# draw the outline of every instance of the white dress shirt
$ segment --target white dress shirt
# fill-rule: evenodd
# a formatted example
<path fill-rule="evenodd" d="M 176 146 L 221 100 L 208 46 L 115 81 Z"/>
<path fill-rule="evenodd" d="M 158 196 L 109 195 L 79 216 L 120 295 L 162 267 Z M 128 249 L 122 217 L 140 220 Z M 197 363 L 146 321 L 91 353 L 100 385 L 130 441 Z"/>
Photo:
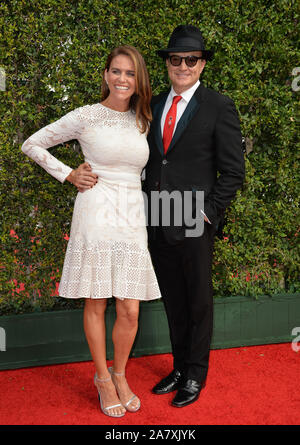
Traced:
<path fill-rule="evenodd" d="M 174 128 L 173 133 L 174 134 L 177 124 L 180 119 L 193 95 L 200 84 L 199 80 L 190 88 L 179 95 L 183 98 L 177 103 L 177 111 L 175 124 Z M 166 101 L 162 115 L 161 122 L 161 134 L 163 135 L 164 126 L 165 122 L 166 116 L 172 104 L 174 96 L 179 96 L 175 91 L 172 86 L 169 94 Z M 206 218 L 208 223 L 212 224 L 211 223 L 203 211 L 202 209 L 201 212 Z"/>
<path fill-rule="evenodd" d="M 177 107 L 177 112 L 174 130 L 173 135 L 174 133 L 178 122 L 185 110 L 190 100 L 199 86 L 200 85 L 200 81 L 199 80 L 190 88 L 179 95 L 183 98 L 178 102 Z M 161 122 L 161 133 L 163 136 L 164 125 L 166 117 L 167 114 L 172 104 L 173 98 L 174 96 L 178 96 L 178 94 L 174 91 L 173 86 L 172 86 L 169 94 L 166 101 L 162 115 Z"/>

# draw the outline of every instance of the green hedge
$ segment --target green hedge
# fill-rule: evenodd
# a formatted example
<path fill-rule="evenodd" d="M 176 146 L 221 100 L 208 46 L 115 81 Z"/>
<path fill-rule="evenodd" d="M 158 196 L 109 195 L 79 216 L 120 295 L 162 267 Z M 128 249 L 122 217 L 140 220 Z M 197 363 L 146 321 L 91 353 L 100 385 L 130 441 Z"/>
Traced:
<path fill-rule="evenodd" d="M 138 47 L 144 56 L 149 69 L 154 95 L 168 87 L 166 70 L 161 59 L 156 56 L 155 50 L 165 46 L 174 27 L 183 23 L 195 24 L 202 30 L 209 48 L 216 49 L 214 60 L 207 64 L 202 79 L 206 85 L 232 97 L 239 111 L 243 134 L 247 141 L 246 176 L 245 185 L 227 212 L 226 237 L 216 242 L 213 278 L 216 296 L 276 294 L 299 291 L 299 160 L 296 134 L 298 93 L 292 89 L 292 70 L 300 64 L 296 54 L 299 37 L 298 3 L 291 0 L 266 1 L 192 0 L 123 0 L 119 1 L 95 0 L 33 0 L 12 0 L 1 3 L 1 46 L 0 65 L 6 74 L 6 91 L 0 91 L 1 120 L 0 124 L 1 154 L 0 178 L 1 182 L 1 210 L 0 313 L 17 313 L 77 306 L 83 303 L 53 298 L 62 267 L 76 191 L 69 183 L 61 184 L 20 152 L 21 145 L 29 135 L 78 106 L 99 102 L 101 75 L 106 57 L 113 47 L 126 43 Z M 72 141 L 51 150 L 53 154 L 72 167 L 78 166 L 82 159 L 77 143 Z"/>

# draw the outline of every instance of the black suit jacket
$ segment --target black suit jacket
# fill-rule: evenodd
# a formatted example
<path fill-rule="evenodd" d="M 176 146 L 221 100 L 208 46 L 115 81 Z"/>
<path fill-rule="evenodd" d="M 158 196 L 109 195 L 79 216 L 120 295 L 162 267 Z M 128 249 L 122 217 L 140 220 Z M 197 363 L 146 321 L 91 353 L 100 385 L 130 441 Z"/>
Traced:
<path fill-rule="evenodd" d="M 150 152 L 149 158 L 145 171 L 144 191 L 148 194 L 148 229 L 150 240 L 155 236 L 155 227 L 151 226 L 151 214 L 150 203 L 151 191 L 166 191 L 171 192 L 175 190 L 184 191 L 204 191 L 204 211 L 216 230 L 220 229 L 225 209 L 234 197 L 238 189 L 242 186 L 244 178 L 244 156 L 242 150 L 242 138 L 240 130 L 240 124 L 234 102 L 229 98 L 205 87 L 201 83 L 189 103 L 178 123 L 169 148 L 165 156 L 163 149 L 161 129 L 161 118 L 163 110 L 169 91 L 153 97 L 151 105 L 153 114 L 153 119 L 148 136 Z M 170 242 L 181 240 L 185 237 L 185 225 L 176 226 L 172 225 L 168 227 L 163 227 L 165 236 Z"/>

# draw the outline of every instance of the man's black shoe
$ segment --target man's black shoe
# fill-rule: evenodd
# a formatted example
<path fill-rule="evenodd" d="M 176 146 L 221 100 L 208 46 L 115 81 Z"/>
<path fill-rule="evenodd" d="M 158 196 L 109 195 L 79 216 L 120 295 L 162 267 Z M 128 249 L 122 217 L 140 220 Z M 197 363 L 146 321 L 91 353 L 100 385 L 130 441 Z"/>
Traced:
<path fill-rule="evenodd" d="M 172 402 L 172 405 L 176 407 L 183 407 L 188 405 L 196 401 L 199 397 L 201 391 L 204 387 L 205 386 L 205 382 L 198 382 L 194 380 L 190 379 L 188 379 L 180 386 L 177 393 Z"/>
<path fill-rule="evenodd" d="M 158 384 L 153 387 L 152 392 L 156 394 L 166 394 L 171 392 L 179 388 L 179 387 L 182 382 L 182 374 L 181 372 L 177 370 L 173 370 L 169 375 L 161 380 Z"/>

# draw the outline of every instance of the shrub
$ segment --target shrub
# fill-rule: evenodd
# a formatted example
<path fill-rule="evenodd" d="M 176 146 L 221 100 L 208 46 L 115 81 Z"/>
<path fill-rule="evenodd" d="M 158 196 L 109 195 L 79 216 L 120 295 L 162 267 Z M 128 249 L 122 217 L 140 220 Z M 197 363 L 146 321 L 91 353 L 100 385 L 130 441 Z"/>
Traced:
<path fill-rule="evenodd" d="M 49 0 L 41 1 L 10 0 L 2 3 L 0 64 L 6 75 L 6 90 L 0 92 L 1 121 L 0 126 L 1 148 L 1 253 L 0 268 L 1 280 L 0 313 L 15 313 L 77 306 L 82 303 L 54 298 L 63 262 L 76 190 L 68 182 L 62 185 L 21 153 L 20 146 L 29 135 L 78 106 L 99 102 L 102 70 L 107 56 L 113 47 L 126 43 L 138 47 L 144 56 L 149 69 L 154 95 L 169 86 L 164 64 L 154 51 L 165 46 L 174 27 L 183 22 L 199 26 L 205 36 L 207 48 L 215 48 L 215 59 L 207 64 L 202 80 L 206 85 L 232 97 L 238 109 L 247 148 L 246 164 L 247 172 L 245 184 L 228 210 L 224 239 L 216 241 L 213 275 L 216 296 L 273 294 L 299 291 L 299 164 L 296 125 L 297 92 L 292 89 L 292 71 L 299 63 L 296 50 L 299 39 L 299 28 L 296 1 L 289 0 L 269 1 L 179 0 L 141 1 L 137 0 L 105 1 L 90 0 L 68 1 Z M 82 159 L 77 143 L 72 141 L 50 150 L 54 155 L 72 167 L 78 166 Z"/>

